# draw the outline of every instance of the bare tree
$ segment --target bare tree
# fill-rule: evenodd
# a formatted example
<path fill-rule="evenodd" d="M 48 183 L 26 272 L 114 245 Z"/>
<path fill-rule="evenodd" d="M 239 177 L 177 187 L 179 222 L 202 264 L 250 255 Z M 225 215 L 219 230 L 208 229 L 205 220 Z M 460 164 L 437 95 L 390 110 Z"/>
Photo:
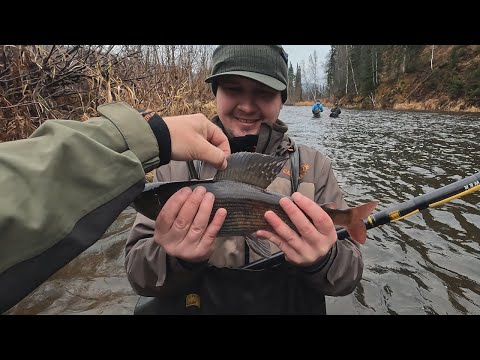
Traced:
<path fill-rule="evenodd" d="M 403 48 L 403 58 L 401 68 L 401 72 L 404 73 L 405 73 L 406 69 L 407 51 L 408 45 L 404 45 Z"/>
<path fill-rule="evenodd" d="M 308 61 L 308 68 L 306 73 L 308 77 L 310 85 L 310 89 L 309 89 L 313 99 L 319 98 L 319 86 L 320 88 L 319 70 L 320 62 L 319 64 L 318 54 L 315 49 L 314 52 L 309 56 Z"/>
<path fill-rule="evenodd" d="M 432 45 L 431 59 L 430 64 L 431 70 L 433 70 L 433 65 L 434 51 L 435 45 Z"/>
<path fill-rule="evenodd" d="M 308 73 L 307 72 L 305 62 L 304 60 L 301 60 L 300 67 L 301 67 L 302 79 L 302 89 L 303 89 L 302 93 L 304 93 L 306 91 L 308 93 L 310 93 L 311 84 L 310 83 L 310 77 Z"/>
<path fill-rule="evenodd" d="M 352 63 L 351 57 L 350 55 L 348 59 L 349 61 L 352 73 L 352 81 L 353 79 L 356 94 L 358 95 L 358 90 L 356 82 L 355 77 L 354 69 Z"/>
<path fill-rule="evenodd" d="M 345 53 L 346 59 L 345 57 L 346 72 L 346 76 L 345 91 L 345 95 L 349 94 L 348 93 L 348 62 L 349 58 L 348 49 L 348 45 L 345 45 Z"/>

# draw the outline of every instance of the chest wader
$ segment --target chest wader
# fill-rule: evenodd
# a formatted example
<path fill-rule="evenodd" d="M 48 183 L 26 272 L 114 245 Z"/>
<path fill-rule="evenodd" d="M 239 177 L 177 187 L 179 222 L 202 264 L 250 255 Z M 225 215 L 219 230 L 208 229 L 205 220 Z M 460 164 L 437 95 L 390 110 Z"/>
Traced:
<path fill-rule="evenodd" d="M 208 266 L 198 271 L 193 280 L 179 294 L 159 297 L 140 297 L 134 311 L 134 315 L 209 314 L 326 314 L 325 297 L 309 287 L 304 281 L 304 276 L 297 268 L 285 262 L 270 268 L 259 270 L 247 270 L 240 268 L 217 268 L 213 266 Z M 291 192 L 296 192 L 299 184 L 300 162 L 300 156 L 298 146 L 294 143 L 292 149 L 289 153 L 291 165 Z M 199 179 L 201 161 L 188 161 L 190 179 Z M 246 246 L 245 258 L 249 259 L 248 246 Z"/>

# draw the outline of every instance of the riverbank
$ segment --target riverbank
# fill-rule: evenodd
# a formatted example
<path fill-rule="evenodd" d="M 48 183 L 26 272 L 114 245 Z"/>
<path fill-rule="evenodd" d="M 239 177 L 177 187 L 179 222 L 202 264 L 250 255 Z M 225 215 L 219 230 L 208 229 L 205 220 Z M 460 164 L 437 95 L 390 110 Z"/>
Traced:
<path fill-rule="evenodd" d="M 396 103 L 391 106 L 388 106 L 383 103 L 378 103 L 374 106 L 372 103 L 358 102 L 349 102 L 347 103 L 341 100 L 339 101 L 341 108 L 354 109 L 400 110 L 413 111 L 451 112 L 457 112 L 480 113 L 480 107 L 471 106 L 467 106 L 463 100 L 453 101 L 443 98 L 437 99 L 429 99 L 425 101 L 409 101 Z M 304 101 L 302 102 L 298 102 L 291 104 L 284 104 L 287 106 L 313 106 L 314 101 Z M 328 100 L 321 100 L 324 107 L 333 107 L 334 103 Z"/>

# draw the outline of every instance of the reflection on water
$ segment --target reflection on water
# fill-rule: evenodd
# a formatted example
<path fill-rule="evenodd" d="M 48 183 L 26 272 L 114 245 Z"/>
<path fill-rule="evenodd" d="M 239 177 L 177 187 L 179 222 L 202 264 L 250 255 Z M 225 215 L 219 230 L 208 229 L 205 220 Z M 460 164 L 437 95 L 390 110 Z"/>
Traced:
<path fill-rule="evenodd" d="M 446 114 L 419 112 L 344 110 L 338 119 L 328 118 L 329 108 L 325 109 L 320 119 L 313 119 L 309 107 L 284 107 L 280 118 L 287 123 L 295 140 L 322 151 L 333 160 L 334 169 L 347 201 L 351 206 L 374 200 L 380 201 L 377 212 L 480 171 L 480 114 Z M 369 230 L 367 242 L 362 248 L 365 266 L 361 283 L 351 295 L 337 298 L 327 297 L 327 310 L 329 314 L 480 314 L 480 194 L 474 193 L 395 223 Z M 123 248 L 128 230 L 134 220 L 134 212 L 128 208 L 110 228 L 103 238 L 43 284 L 9 312 L 19 314 L 131 314 L 137 299 L 126 279 L 123 266 L 124 255 Z"/>

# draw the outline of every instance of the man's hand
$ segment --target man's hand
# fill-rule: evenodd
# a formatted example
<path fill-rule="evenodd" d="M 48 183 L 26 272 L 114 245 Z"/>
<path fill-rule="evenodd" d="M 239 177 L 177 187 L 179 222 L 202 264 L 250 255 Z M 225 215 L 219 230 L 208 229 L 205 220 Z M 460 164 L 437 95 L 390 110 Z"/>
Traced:
<path fill-rule="evenodd" d="M 256 234 L 258 237 L 269 240 L 275 244 L 284 252 L 286 260 L 298 266 L 309 266 L 314 264 L 327 254 L 337 240 L 336 230 L 332 220 L 324 210 L 316 203 L 300 193 L 296 192 L 291 195 L 295 203 L 286 197 L 282 198 L 279 203 L 282 208 L 289 217 L 298 230 L 299 234 L 282 221 L 273 211 L 267 211 L 264 216 L 273 229 L 273 231 L 258 230 Z M 306 213 L 312 220 L 311 222 L 305 215 Z"/>
<path fill-rule="evenodd" d="M 193 192 L 189 187 L 185 187 L 178 191 L 165 203 L 156 220 L 154 235 L 154 241 L 160 245 L 168 255 L 173 256 L 185 261 L 195 263 L 202 262 L 208 260 L 215 248 L 215 239 L 219 231 L 223 224 L 227 214 L 226 209 L 222 208 L 217 210 L 210 224 L 209 219 L 212 212 L 214 201 L 214 195 L 206 191 L 205 187 L 199 185 Z"/>
<path fill-rule="evenodd" d="M 171 159 L 183 161 L 192 160 L 203 160 L 222 170 L 226 168 L 227 164 L 226 158 L 231 154 L 229 143 L 226 136 L 219 127 L 214 124 L 202 114 L 198 113 L 199 114 L 174 116 L 162 118 L 169 130 L 171 142 Z M 150 109 L 138 110 L 146 121 L 160 116 Z"/>
<path fill-rule="evenodd" d="M 202 114 L 198 114 L 169 117 L 163 118 L 169 129 L 171 138 L 171 158 L 174 160 L 191 160 L 196 159 L 205 161 L 210 163 L 219 169 L 225 169 L 227 165 L 227 158 L 230 154 L 230 148 L 228 140 L 226 136 L 219 127 L 214 124 L 206 117 Z"/>

